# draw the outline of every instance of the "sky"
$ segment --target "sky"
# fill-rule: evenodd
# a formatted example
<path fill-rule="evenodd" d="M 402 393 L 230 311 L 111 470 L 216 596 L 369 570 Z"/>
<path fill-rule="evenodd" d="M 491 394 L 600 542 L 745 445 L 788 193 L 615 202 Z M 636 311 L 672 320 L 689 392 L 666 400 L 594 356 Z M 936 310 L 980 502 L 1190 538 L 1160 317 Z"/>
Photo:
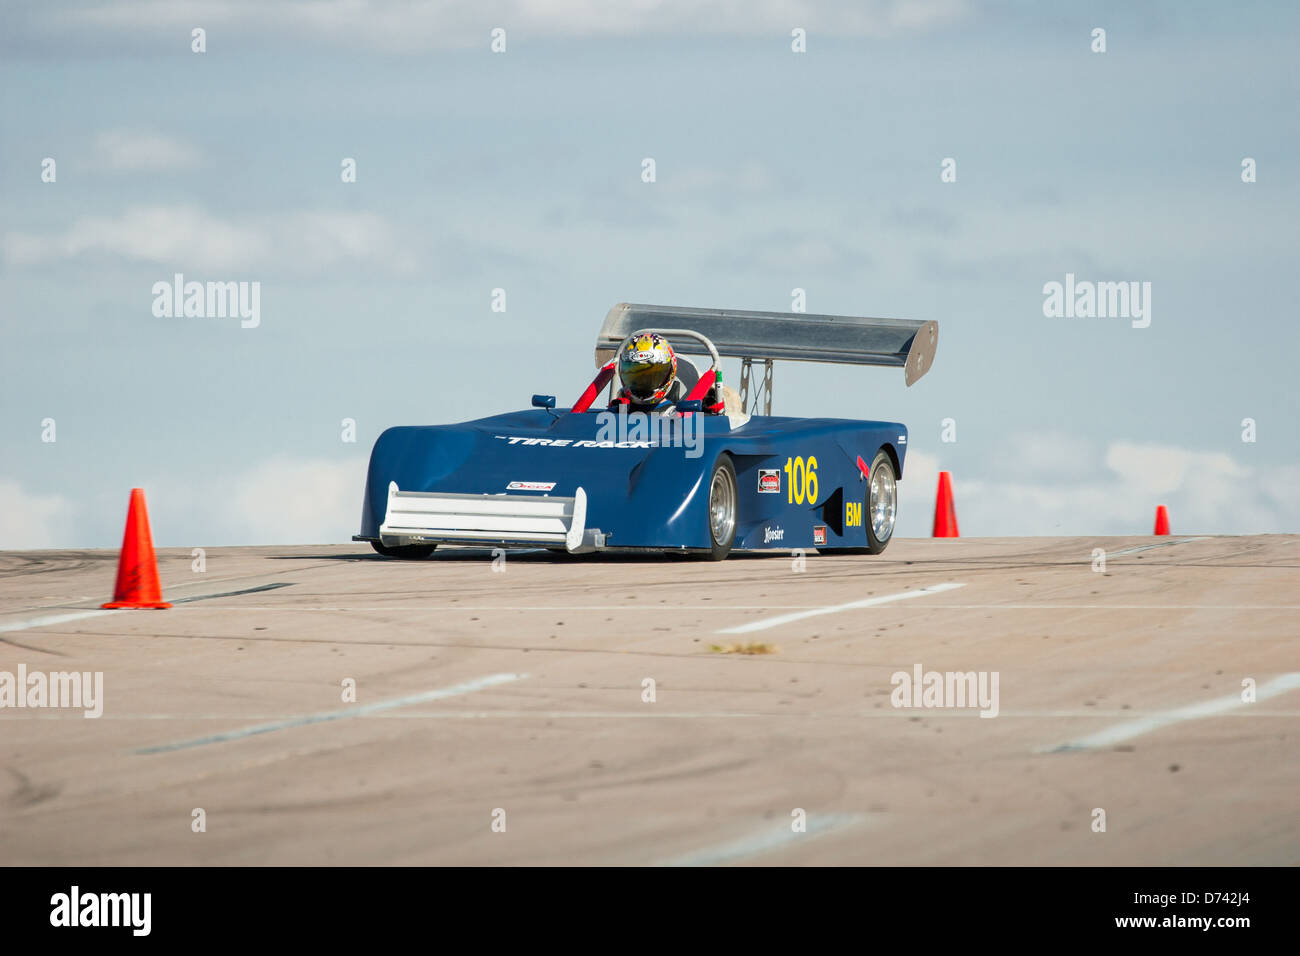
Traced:
<path fill-rule="evenodd" d="M 592 345 L 607 309 L 619 302 L 788 311 L 799 288 L 810 312 L 937 320 L 941 332 L 934 370 L 908 389 L 899 370 L 777 362 L 774 413 L 901 421 L 911 430 L 897 534 L 929 534 L 938 469 L 951 471 L 963 536 L 1149 534 L 1157 504 L 1168 504 L 1175 533 L 1300 532 L 1296 261 L 1300 184 L 1298 8 L 1282 3 L 758 2 L 718 0 L 403 2 L 13 2 L 0 5 L 0 548 L 116 547 L 131 487 L 146 488 L 156 544 L 168 546 L 342 542 L 357 531 L 369 446 L 388 425 L 453 423 L 525 407 L 538 391 L 571 403 L 593 375 Z M 259 283 L 259 319 L 156 316 L 154 286 L 180 273 L 189 281 Z M 1125 317 L 1048 317 L 1044 286 L 1077 280 L 1149 287 L 1149 326 Z"/>

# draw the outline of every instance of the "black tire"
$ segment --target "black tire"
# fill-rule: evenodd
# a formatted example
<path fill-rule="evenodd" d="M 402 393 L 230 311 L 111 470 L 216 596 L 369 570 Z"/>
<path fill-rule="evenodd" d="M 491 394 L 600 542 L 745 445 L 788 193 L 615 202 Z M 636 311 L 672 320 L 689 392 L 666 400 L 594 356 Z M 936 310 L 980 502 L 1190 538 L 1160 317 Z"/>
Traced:
<path fill-rule="evenodd" d="M 892 458 L 885 449 L 881 448 L 874 457 L 870 470 L 871 478 L 868 480 L 864 506 L 864 520 L 868 541 L 868 552 L 872 554 L 882 553 L 890 543 L 896 522 L 897 500 L 897 481 Z M 888 515 L 887 526 L 882 528 L 883 538 L 878 537 L 874 529 L 873 510 L 878 502 L 874 501 L 878 476 L 884 476 L 888 485 Z"/>
<path fill-rule="evenodd" d="M 734 466 L 729 455 L 723 453 L 716 460 L 710 476 L 708 504 L 706 518 L 711 545 L 710 560 L 723 561 L 731 551 L 737 529 L 738 507 L 738 486 Z M 715 519 L 715 499 L 718 505 L 719 514 Z"/>
<path fill-rule="evenodd" d="M 429 557 L 436 550 L 436 545 L 420 545 L 386 546 L 378 541 L 372 541 L 371 545 L 376 552 L 384 557 L 408 560 L 421 560 Z"/>
<path fill-rule="evenodd" d="M 887 548 L 892 538 L 897 513 L 897 481 L 892 458 L 885 449 L 881 448 L 877 452 L 870 466 L 871 479 L 865 485 L 863 492 L 863 521 L 868 542 L 867 548 L 852 548 L 836 549 L 840 554 L 880 554 Z M 883 504 L 876 482 L 879 474 L 888 488 L 892 507 L 881 509 L 889 512 L 887 522 L 883 522 L 882 531 L 884 538 L 878 537 L 874 528 L 876 504 Z M 877 493 L 877 503 L 872 502 L 873 491 Z"/>

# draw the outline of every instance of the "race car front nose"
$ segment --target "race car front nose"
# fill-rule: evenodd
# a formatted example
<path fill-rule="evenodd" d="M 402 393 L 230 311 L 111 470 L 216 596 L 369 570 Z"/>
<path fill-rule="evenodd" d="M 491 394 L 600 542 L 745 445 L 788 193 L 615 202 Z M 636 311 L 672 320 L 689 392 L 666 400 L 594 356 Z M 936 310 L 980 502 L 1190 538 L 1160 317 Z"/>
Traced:
<path fill-rule="evenodd" d="M 586 493 L 580 486 L 572 497 L 560 497 L 511 494 L 467 494 L 403 491 L 390 481 L 386 514 L 380 529 L 381 543 L 393 546 L 416 543 L 488 542 L 518 545 L 564 546 L 570 552 L 584 550 L 592 537 L 586 528 Z"/>

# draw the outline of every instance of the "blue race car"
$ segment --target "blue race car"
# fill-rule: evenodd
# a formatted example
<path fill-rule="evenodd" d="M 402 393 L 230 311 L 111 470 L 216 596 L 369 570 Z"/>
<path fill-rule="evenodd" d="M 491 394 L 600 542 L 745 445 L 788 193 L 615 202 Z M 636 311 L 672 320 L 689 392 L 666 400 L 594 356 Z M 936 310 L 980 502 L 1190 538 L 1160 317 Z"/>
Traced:
<path fill-rule="evenodd" d="M 577 553 L 605 550 L 698 553 L 720 561 L 732 551 L 827 549 L 845 553 L 881 553 L 892 538 L 908 432 L 901 423 L 771 416 L 772 366 L 774 359 L 903 367 L 908 387 L 930 370 L 937 346 L 937 323 L 824 315 L 690 309 L 620 303 L 609 312 L 596 342 L 597 375 L 571 408 L 556 409 L 553 395 L 533 395 L 533 408 L 455 425 L 391 427 L 382 433 L 371 452 L 359 539 L 369 542 L 382 556 L 426 558 L 439 543 L 540 548 Z M 674 392 L 652 409 L 638 410 L 620 396 L 618 350 L 651 334 L 673 341 L 677 353 L 704 356 L 710 364 L 702 370 L 685 358 L 675 364 Z M 741 358 L 740 392 L 722 383 L 722 357 Z"/>

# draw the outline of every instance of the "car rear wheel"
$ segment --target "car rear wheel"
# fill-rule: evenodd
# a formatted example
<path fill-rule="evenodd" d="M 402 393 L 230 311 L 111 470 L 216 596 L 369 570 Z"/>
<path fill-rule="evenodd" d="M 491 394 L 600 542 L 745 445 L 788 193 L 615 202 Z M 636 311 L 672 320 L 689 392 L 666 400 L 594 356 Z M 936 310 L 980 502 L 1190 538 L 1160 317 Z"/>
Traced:
<path fill-rule="evenodd" d="M 376 552 L 385 557 L 409 560 L 421 560 L 430 556 L 436 550 L 436 545 L 420 545 L 386 546 L 378 541 L 372 541 L 371 545 Z"/>
<path fill-rule="evenodd" d="M 715 462 L 709 483 L 708 518 L 712 560 L 717 561 L 725 559 L 731 550 L 736 531 L 738 503 L 737 483 L 734 466 L 729 456 L 724 453 Z"/>

